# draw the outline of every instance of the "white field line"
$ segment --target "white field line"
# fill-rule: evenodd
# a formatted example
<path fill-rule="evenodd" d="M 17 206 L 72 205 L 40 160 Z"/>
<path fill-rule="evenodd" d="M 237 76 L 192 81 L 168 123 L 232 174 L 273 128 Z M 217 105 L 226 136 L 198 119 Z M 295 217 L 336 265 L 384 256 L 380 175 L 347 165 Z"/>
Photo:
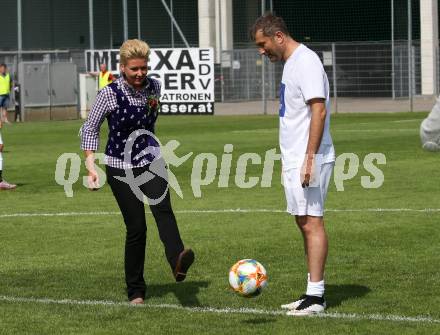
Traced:
<path fill-rule="evenodd" d="M 378 129 L 336 129 L 332 131 L 336 133 L 341 132 L 388 132 L 394 132 L 392 131 L 399 132 L 417 132 L 420 130 L 417 128 L 397 128 L 393 129 L 393 128 L 386 129 L 380 128 L 376 128 Z"/>
<path fill-rule="evenodd" d="M 235 130 L 229 131 L 232 133 L 267 133 L 278 132 L 278 128 L 262 128 L 258 129 L 251 129 Z"/>
<path fill-rule="evenodd" d="M 416 121 L 421 122 L 424 120 L 422 119 L 404 119 L 402 120 L 391 120 L 385 121 L 379 120 L 381 121 L 364 122 L 356 123 L 356 125 L 372 125 L 376 124 L 393 123 L 399 123 L 416 122 Z"/>
<path fill-rule="evenodd" d="M 383 125 L 385 123 L 400 123 L 417 122 L 415 121 L 421 122 L 424 120 L 422 119 L 405 119 L 401 120 L 391 120 L 383 121 L 383 120 L 367 122 L 360 122 L 355 124 L 358 125 L 370 125 L 379 124 Z"/>
<path fill-rule="evenodd" d="M 114 211 L 101 211 L 95 212 L 66 212 L 44 213 L 18 213 L 0 214 L 0 218 L 25 217 L 46 217 L 69 216 L 103 216 L 120 215 L 120 212 Z M 239 208 L 235 209 L 218 209 L 184 210 L 175 210 L 174 213 L 183 214 L 210 214 L 233 213 L 286 213 L 286 210 L 276 209 L 242 209 Z M 436 213 L 440 212 L 440 208 L 426 208 L 422 209 L 402 208 L 367 208 L 363 209 L 326 209 L 325 212 L 343 213 L 350 212 L 362 212 L 366 213 L 371 212 L 401 212 L 432 213 Z"/>
<path fill-rule="evenodd" d="M 404 120 L 393 120 L 387 121 L 369 122 L 365 122 L 357 123 L 357 125 L 369 125 L 389 123 L 401 123 L 420 122 L 424 120 L 422 119 L 406 119 Z M 260 128 L 258 129 L 251 129 L 233 130 L 229 132 L 234 133 L 253 133 L 251 132 L 269 133 L 274 132 L 280 130 L 277 128 Z M 395 130 L 400 131 L 419 130 L 416 128 L 410 128 L 398 129 L 400 128 L 382 129 L 378 128 L 378 129 L 353 130 L 345 130 L 341 129 L 341 130 L 336 129 L 332 130 L 336 132 L 340 131 L 344 132 L 345 131 L 368 131 L 391 131 Z"/>
<path fill-rule="evenodd" d="M 333 132 L 338 133 L 379 133 L 385 132 L 402 131 L 419 131 L 419 129 L 417 128 L 390 128 L 386 129 L 382 128 L 378 128 L 376 129 L 337 129 L 333 130 Z"/>
<path fill-rule="evenodd" d="M 413 122 L 418 121 L 416 122 L 421 122 L 424 120 L 422 119 L 406 119 L 404 120 L 396 120 L 390 121 L 388 122 L 399 123 Z"/>
<path fill-rule="evenodd" d="M 0 296 L 0 301 L 12 303 L 45 304 L 83 306 L 108 306 L 134 308 L 159 309 L 164 309 L 181 310 L 194 313 L 236 314 L 265 315 L 274 316 L 285 315 L 285 311 L 279 310 L 271 310 L 247 308 L 232 308 L 200 307 L 191 307 L 174 304 L 148 304 L 132 306 L 127 302 L 101 301 L 97 300 L 90 300 L 56 299 L 44 298 Z M 439 324 L 440 320 L 432 318 L 428 316 L 416 316 L 412 317 L 406 316 L 378 314 L 366 314 L 344 313 L 332 312 L 315 316 L 320 318 L 369 320 L 374 321 L 408 322 L 429 323 Z"/>

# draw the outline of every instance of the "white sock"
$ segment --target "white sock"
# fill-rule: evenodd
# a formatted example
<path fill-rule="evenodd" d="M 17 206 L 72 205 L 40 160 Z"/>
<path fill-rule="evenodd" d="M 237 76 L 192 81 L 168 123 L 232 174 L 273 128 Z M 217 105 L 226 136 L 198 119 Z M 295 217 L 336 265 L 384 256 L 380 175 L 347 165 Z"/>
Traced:
<path fill-rule="evenodd" d="M 312 282 L 309 280 L 308 280 L 306 296 L 307 295 L 322 297 L 324 294 L 325 289 L 324 280 L 322 280 L 318 282 Z"/>

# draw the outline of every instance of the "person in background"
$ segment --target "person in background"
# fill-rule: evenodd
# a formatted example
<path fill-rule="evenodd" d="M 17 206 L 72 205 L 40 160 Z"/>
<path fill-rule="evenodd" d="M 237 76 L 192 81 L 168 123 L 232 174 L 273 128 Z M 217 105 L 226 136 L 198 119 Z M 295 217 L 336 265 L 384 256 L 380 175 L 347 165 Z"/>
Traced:
<path fill-rule="evenodd" d="M 105 87 L 114 81 L 115 79 L 111 72 L 107 71 L 107 66 L 105 63 L 101 63 L 103 64 L 100 64 L 100 71 L 98 72 L 90 72 L 89 74 L 93 76 L 98 78 L 98 91 L 100 91 Z"/>
<path fill-rule="evenodd" d="M 0 190 L 10 190 L 15 189 L 17 185 L 8 183 L 7 181 L 3 179 L 3 149 L 4 147 L 1 134 L 2 123 L 0 119 Z"/>
<path fill-rule="evenodd" d="M 440 151 L 440 97 L 438 97 L 436 103 L 427 117 L 422 122 L 420 128 L 420 135 L 423 149 L 429 151 L 436 152 Z"/>
<path fill-rule="evenodd" d="M 9 102 L 10 94 L 13 83 L 12 77 L 7 70 L 6 64 L 2 63 L 0 66 L 0 120 L 8 124 L 10 123 L 7 118 L 7 110 Z"/>

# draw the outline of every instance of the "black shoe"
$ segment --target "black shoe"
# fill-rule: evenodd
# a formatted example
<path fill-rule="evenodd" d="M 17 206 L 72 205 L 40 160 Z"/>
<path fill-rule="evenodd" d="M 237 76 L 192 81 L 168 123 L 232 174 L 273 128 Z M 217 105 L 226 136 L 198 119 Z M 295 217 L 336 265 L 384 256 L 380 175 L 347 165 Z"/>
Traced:
<path fill-rule="evenodd" d="M 326 307 L 326 302 L 324 297 L 320 297 L 316 296 L 306 295 L 304 299 L 299 305 L 296 309 L 291 310 L 287 312 L 287 315 L 298 316 L 305 316 L 312 315 L 324 312 L 324 311 Z"/>
<path fill-rule="evenodd" d="M 180 282 L 184 280 L 185 280 L 187 272 L 190 267 L 193 263 L 195 258 L 194 252 L 190 249 L 184 249 L 179 255 L 177 261 L 176 266 L 173 273 L 175 278 L 176 282 Z"/>
<path fill-rule="evenodd" d="M 304 294 L 303 294 L 296 300 L 290 303 L 282 305 L 281 306 L 282 309 L 293 310 L 297 308 L 303 302 L 307 296 Z"/>

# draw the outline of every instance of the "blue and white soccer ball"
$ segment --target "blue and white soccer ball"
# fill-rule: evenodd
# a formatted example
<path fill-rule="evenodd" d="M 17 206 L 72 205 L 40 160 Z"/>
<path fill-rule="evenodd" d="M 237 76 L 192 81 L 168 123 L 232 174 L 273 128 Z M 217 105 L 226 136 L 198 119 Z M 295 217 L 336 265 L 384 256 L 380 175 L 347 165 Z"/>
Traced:
<path fill-rule="evenodd" d="M 260 294 L 267 285 L 268 277 L 265 268 L 258 261 L 251 259 L 243 259 L 234 264 L 231 268 L 229 272 L 229 282 L 232 289 L 237 293 L 242 296 L 247 297 L 254 297 Z"/>

